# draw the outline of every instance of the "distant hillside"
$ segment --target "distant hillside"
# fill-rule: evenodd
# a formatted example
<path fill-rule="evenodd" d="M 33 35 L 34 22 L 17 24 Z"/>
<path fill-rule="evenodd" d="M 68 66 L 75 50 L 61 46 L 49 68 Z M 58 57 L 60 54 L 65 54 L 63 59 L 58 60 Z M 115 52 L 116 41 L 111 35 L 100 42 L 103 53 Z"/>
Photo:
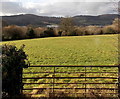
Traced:
<path fill-rule="evenodd" d="M 106 15 L 92 16 L 75 16 L 74 19 L 76 24 L 79 25 L 86 25 L 84 26 L 89 25 L 100 25 L 101 26 L 108 25 L 112 24 L 113 20 L 116 18 L 120 17 L 120 16 L 119 16 L 116 14 L 104 14 Z"/>
<path fill-rule="evenodd" d="M 25 26 L 31 24 L 37 26 L 44 26 L 54 24 L 59 24 L 61 19 L 61 17 L 55 17 L 39 16 L 31 14 L 27 14 L 23 15 L 22 13 L 22 15 L 6 16 L 2 16 L 2 20 L 6 21 L 10 26 L 11 24 L 14 25 Z M 80 25 L 84 26 L 89 25 L 100 25 L 100 26 L 112 24 L 112 21 L 119 16 L 116 14 L 104 14 L 106 15 L 92 16 L 85 16 L 79 15 L 81 16 L 75 16 L 73 17 L 75 25 L 80 26 Z"/>

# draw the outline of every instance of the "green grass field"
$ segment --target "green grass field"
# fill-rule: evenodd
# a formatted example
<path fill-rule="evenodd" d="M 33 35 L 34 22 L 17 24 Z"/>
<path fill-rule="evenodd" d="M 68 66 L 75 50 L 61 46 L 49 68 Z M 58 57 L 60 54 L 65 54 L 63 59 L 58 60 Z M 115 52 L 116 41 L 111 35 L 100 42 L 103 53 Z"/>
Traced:
<path fill-rule="evenodd" d="M 4 43 L 16 45 L 18 47 L 20 47 L 23 43 L 25 46 L 25 51 L 28 56 L 29 62 L 30 60 L 31 65 L 114 65 L 118 64 L 118 52 L 117 48 L 118 40 L 117 41 L 118 35 L 95 35 L 91 36 L 80 36 L 64 37 L 60 37 L 32 39 L 24 40 L 12 41 L 2 42 L 2 44 L 6 44 Z M 43 68 L 45 67 L 41 68 L 32 68 L 24 69 L 24 72 L 30 72 L 49 71 L 53 71 L 53 68 L 47 67 L 49 68 Z M 47 74 L 25 74 L 22 76 L 27 77 L 51 77 L 52 75 L 53 74 L 49 74 L 45 73 Z M 74 67 L 76 68 L 57 68 L 57 71 L 84 71 L 84 68 L 78 68 Z M 92 80 L 87 80 L 87 82 L 118 82 L 115 80 L 107 79 L 109 80 L 101 79 L 90 79 Z M 56 82 L 84 82 L 84 79 L 82 80 L 77 79 L 75 80 L 64 79 L 64 80 L 58 79 L 60 80 L 56 80 Z M 24 82 L 35 82 L 39 83 L 46 82 L 52 82 L 52 80 L 46 80 L 42 79 L 38 80 L 31 80 L 27 79 L 29 80 L 24 80 Z M 117 75 L 115 74 L 112 75 L 108 74 L 104 75 L 104 74 L 100 73 L 102 74 L 88 74 L 87 76 L 105 76 L 112 77 Z M 76 76 L 85 76 L 84 74 L 58 74 L 55 76 Z M 101 71 L 118 71 L 115 69 L 107 68 L 102 68 Z M 95 72 L 99 71 L 99 67 L 98 69 L 94 68 L 89 68 L 89 71 L 93 71 Z M 71 85 L 55 85 L 59 87 L 71 86 L 74 87 Z M 25 88 L 29 88 L 30 86 L 30 85 L 26 85 Z M 38 87 L 38 85 L 33 85 L 35 86 L 31 86 L 32 87 Z M 106 87 L 115 87 L 110 85 Z M 44 85 L 41 87 L 45 87 L 48 85 Z M 84 85 L 79 85 L 79 87 L 82 87 Z M 99 87 L 101 86 L 99 85 L 98 85 Z M 89 87 L 92 85 L 88 86 Z"/>
<path fill-rule="evenodd" d="M 61 37 L 45 38 L 25 40 L 13 41 L 3 42 L 3 44 L 7 43 L 8 44 L 13 44 L 19 47 L 20 46 L 23 44 L 26 44 L 25 49 L 26 55 L 27 53 L 29 57 L 28 57 L 31 64 L 32 65 L 112 65 L 117 64 L 117 46 L 116 48 L 117 42 L 117 35 L 102 35 L 100 36 L 96 35 L 94 36 L 85 36 L 79 37 L 81 36 L 75 37 Z"/>

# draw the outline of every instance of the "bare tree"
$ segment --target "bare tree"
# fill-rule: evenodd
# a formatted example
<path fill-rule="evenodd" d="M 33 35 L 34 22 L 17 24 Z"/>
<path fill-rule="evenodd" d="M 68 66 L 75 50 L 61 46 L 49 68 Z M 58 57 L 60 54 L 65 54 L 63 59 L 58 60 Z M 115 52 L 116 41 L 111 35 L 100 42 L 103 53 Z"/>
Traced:
<path fill-rule="evenodd" d="M 66 33 L 66 35 L 73 35 L 75 29 L 74 25 L 73 18 L 69 17 L 65 18 L 62 18 L 60 25 L 60 29 L 61 31 Z"/>

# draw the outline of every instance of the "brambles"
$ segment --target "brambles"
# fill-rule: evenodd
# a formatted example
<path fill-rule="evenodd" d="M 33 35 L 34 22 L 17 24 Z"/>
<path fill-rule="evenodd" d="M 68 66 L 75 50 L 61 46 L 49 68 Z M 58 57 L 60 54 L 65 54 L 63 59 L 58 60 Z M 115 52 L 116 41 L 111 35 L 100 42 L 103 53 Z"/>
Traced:
<path fill-rule="evenodd" d="M 16 46 L 10 45 L 2 45 L 2 89 L 3 93 L 9 94 L 8 95 L 9 97 L 13 97 L 12 96 L 20 94 L 20 92 L 22 88 L 22 69 L 28 67 L 28 64 L 26 64 L 27 56 L 23 50 L 24 46 L 23 44 L 19 50 Z"/>

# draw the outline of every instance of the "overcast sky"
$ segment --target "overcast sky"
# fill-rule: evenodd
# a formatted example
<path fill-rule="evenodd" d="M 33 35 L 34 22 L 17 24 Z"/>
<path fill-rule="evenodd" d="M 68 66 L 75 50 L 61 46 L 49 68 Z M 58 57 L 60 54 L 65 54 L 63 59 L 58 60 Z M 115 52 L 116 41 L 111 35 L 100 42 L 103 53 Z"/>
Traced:
<path fill-rule="evenodd" d="M 41 16 L 67 16 L 84 15 L 93 15 L 110 14 L 116 14 L 118 13 L 117 8 L 118 5 L 117 4 L 118 0 L 1 0 L 0 4 L 2 5 L 2 9 L 0 9 L 0 16 L 6 15 L 10 15 L 27 14 L 35 14 Z M 114 3 L 110 1 L 115 1 Z M 116 1 L 116 5 L 115 3 Z"/>

